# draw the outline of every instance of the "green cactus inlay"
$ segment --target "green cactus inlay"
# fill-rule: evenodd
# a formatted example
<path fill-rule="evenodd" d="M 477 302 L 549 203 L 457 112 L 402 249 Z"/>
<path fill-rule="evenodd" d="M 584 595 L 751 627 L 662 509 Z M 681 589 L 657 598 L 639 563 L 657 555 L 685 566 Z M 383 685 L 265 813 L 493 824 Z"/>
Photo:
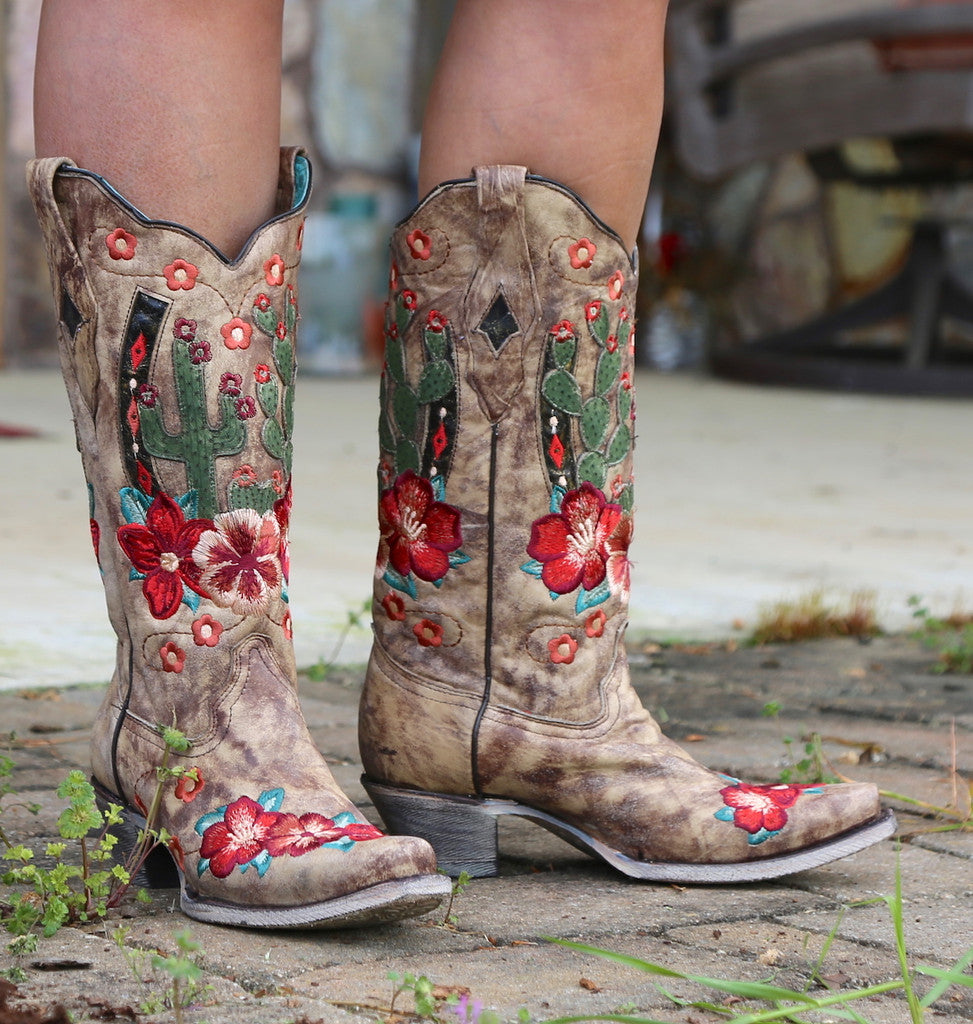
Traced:
<path fill-rule="evenodd" d="M 279 320 L 274 310 L 256 305 L 252 308 L 254 320 L 261 331 L 271 338 L 273 360 L 280 382 L 275 378 L 257 385 L 257 398 L 266 419 L 261 430 L 261 441 L 268 454 L 282 464 L 284 480 L 290 479 L 293 458 L 294 388 L 296 365 L 294 338 L 297 320 L 297 303 L 292 290 L 288 289 L 283 319 Z"/>

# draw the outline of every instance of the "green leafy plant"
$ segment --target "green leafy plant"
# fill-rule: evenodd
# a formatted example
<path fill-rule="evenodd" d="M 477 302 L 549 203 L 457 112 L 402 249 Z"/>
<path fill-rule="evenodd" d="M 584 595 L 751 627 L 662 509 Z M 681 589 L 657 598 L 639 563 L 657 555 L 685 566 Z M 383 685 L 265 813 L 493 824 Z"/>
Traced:
<path fill-rule="evenodd" d="M 187 929 L 173 934 L 173 938 L 178 952 L 168 957 L 160 952 L 148 951 L 128 944 L 129 928 L 119 927 L 112 932 L 112 938 L 126 960 L 137 982 L 147 988 L 157 980 L 154 972 L 161 972 L 171 980 L 162 992 L 150 992 L 140 1004 L 141 1011 L 146 1014 L 157 1014 L 167 1008 L 172 1010 L 176 1024 L 183 1024 L 184 1019 L 183 1010 L 197 1000 L 198 996 L 208 990 L 210 986 L 199 986 L 203 973 L 198 961 L 201 948 Z"/>
<path fill-rule="evenodd" d="M 781 769 L 779 777 L 782 783 L 801 783 L 814 784 L 829 783 L 841 781 L 832 769 L 822 747 L 821 735 L 814 731 L 801 740 L 803 756 L 795 760 L 795 742 L 794 738 L 782 732 L 781 740 L 785 747 L 787 764 Z M 782 707 L 779 702 L 769 701 L 762 708 L 762 716 L 771 718 L 778 722 Z"/>
<path fill-rule="evenodd" d="M 321 658 L 318 662 L 306 669 L 304 673 L 308 679 L 314 682 L 321 682 L 325 680 L 334 668 L 343 646 L 348 637 L 353 630 L 368 630 L 372 601 L 369 596 L 361 604 L 351 607 L 347 612 L 334 647 L 329 658 Z"/>
<path fill-rule="evenodd" d="M 912 617 L 917 621 L 917 628 L 911 635 L 929 649 L 935 651 L 937 656 L 932 670 L 937 673 L 973 673 L 973 615 L 957 610 L 945 618 L 934 617 L 920 596 L 914 595 L 908 599 L 908 604 L 912 609 Z"/>
<path fill-rule="evenodd" d="M 468 886 L 472 879 L 468 872 L 462 870 L 458 877 L 454 880 L 452 885 L 449 898 L 442 922 L 443 926 L 455 929 L 458 923 L 458 917 L 453 911 L 454 901 Z"/>

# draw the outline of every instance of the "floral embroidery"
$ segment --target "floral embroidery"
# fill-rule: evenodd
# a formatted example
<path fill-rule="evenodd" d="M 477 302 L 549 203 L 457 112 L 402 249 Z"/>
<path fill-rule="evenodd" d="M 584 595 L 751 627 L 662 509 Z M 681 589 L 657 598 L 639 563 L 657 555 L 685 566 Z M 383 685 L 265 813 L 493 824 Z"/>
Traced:
<path fill-rule="evenodd" d="M 134 256 L 137 243 L 136 237 L 120 227 L 112 231 L 106 238 L 106 244 L 111 260 L 131 260 Z"/>
<path fill-rule="evenodd" d="M 616 271 L 609 279 L 607 283 L 609 297 L 613 302 L 620 298 L 624 287 L 624 277 L 620 271 Z"/>
<path fill-rule="evenodd" d="M 573 324 L 570 320 L 565 319 L 551 327 L 549 332 L 555 342 L 566 342 L 575 340 L 575 329 Z"/>
<path fill-rule="evenodd" d="M 719 791 L 726 805 L 713 814 L 719 820 L 729 822 L 748 833 L 748 844 L 756 845 L 776 836 L 784 827 L 788 820 L 787 809 L 793 807 L 801 795 L 806 793 L 817 794 L 822 792 L 821 787 L 807 784 L 767 785 L 750 785 L 725 776 L 732 784 Z"/>
<path fill-rule="evenodd" d="M 197 267 L 182 259 L 177 259 L 163 269 L 167 286 L 171 291 L 190 290 L 194 288 L 199 272 Z"/>
<path fill-rule="evenodd" d="M 405 618 L 404 600 L 398 594 L 393 591 L 388 591 L 381 602 L 388 618 L 393 621 L 403 621 Z"/>
<path fill-rule="evenodd" d="M 154 408 L 158 402 L 159 394 L 159 390 L 155 385 L 144 383 L 139 385 L 136 394 L 137 401 L 145 408 Z"/>
<path fill-rule="evenodd" d="M 246 795 L 201 817 L 194 828 L 202 838 L 197 872 L 201 876 L 208 869 L 218 878 L 228 877 L 237 866 L 243 873 L 252 866 L 262 878 L 275 858 L 286 856 L 301 856 L 322 847 L 348 851 L 357 842 L 381 838 L 383 833 L 372 825 L 356 821 L 351 813 L 343 812 L 331 818 L 314 812 L 299 815 L 279 811 L 285 796 L 283 788 L 265 791 L 256 801 Z"/>
<path fill-rule="evenodd" d="M 585 633 L 590 638 L 597 638 L 603 635 L 607 618 L 603 610 L 598 609 L 587 618 L 585 626 Z"/>
<path fill-rule="evenodd" d="M 418 302 L 416 293 L 410 290 L 404 290 L 401 294 L 401 300 L 405 309 L 411 312 L 417 308 L 417 302 Z"/>
<path fill-rule="evenodd" d="M 198 326 L 195 320 L 184 318 L 178 318 L 173 327 L 173 335 L 176 340 L 191 342 L 195 339 Z"/>
<path fill-rule="evenodd" d="M 232 479 L 239 487 L 249 487 L 256 484 L 258 478 L 255 470 L 248 464 L 244 464 L 233 472 Z"/>
<path fill-rule="evenodd" d="M 606 339 L 605 346 L 606 350 L 610 353 L 616 352 L 618 347 L 618 339 L 616 335 L 611 335 Z"/>
<path fill-rule="evenodd" d="M 290 641 L 293 637 L 292 613 L 288 610 L 285 614 L 281 623 L 281 627 L 285 637 Z"/>
<path fill-rule="evenodd" d="M 262 516 L 253 509 L 244 508 L 218 514 L 212 524 L 212 528 L 201 534 L 191 554 L 200 573 L 200 582 L 216 605 L 230 608 L 239 615 L 259 614 L 266 610 L 272 598 L 280 594 L 283 583 L 283 573 L 279 557 L 280 529 L 276 515 L 271 511 Z"/>
<path fill-rule="evenodd" d="M 198 646 L 214 647 L 218 644 L 224 628 L 220 622 L 207 613 L 192 623 L 193 642 Z"/>
<path fill-rule="evenodd" d="M 585 314 L 586 320 L 590 322 L 595 321 L 599 317 L 601 310 L 601 302 L 597 300 L 594 300 L 585 305 Z"/>
<path fill-rule="evenodd" d="M 186 803 L 191 803 L 199 794 L 205 786 L 205 781 L 200 771 L 196 766 L 187 771 L 177 780 L 175 788 L 175 796 L 180 800 Z"/>
<path fill-rule="evenodd" d="M 219 387 L 220 393 L 231 397 L 238 397 L 242 392 L 242 376 L 238 374 L 230 372 L 224 372 L 221 376 Z"/>
<path fill-rule="evenodd" d="M 238 397 L 235 401 L 234 407 L 237 417 L 242 421 L 253 418 L 256 414 L 257 409 L 255 399 L 250 395 Z"/>
<path fill-rule="evenodd" d="M 190 361 L 195 365 L 205 362 L 211 361 L 212 357 L 211 346 L 204 340 L 194 338 L 189 344 Z"/>
<path fill-rule="evenodd" d="M 285 267 L 284 262 L 280 255 L 275 253 L 264 264 L 263 268 L 267 284 L 273 286 L 278 286 L 282 284 Z"/>
<path fill-rule="evenodd" d="M 410 252 L 413 257 L 424 261 L 429 259 L 432 253 L 432 249 L 430 237 L 420 230 L 416 228 L 406 236 L 406 242 Z"/>
<path fill-rule="evenodd" d="M 257 296 L 254 304 L 256 309 L 265 313 L 271 310 L 272 304 L 270 299 L 266 294 L 262 293 Z"/>
<path fill-rule="evenodd" d="M 552 639 L 548 643 L 551 662 L 555 664 L 571 664 L 578 647 L 577 641 L 566 633 Z"/>
<path fill-rule="evenodd" d="M 580 239 L 568 247 L 568 254 L 572 268 L 576 270 L 581 269 L 587 269 L 591 267 L 593 259 L 597 251 L 597 246 L 586 237 Z"/>
<path fill-rule="evenodd" d="M 211 521 L 203 519 L 185 519 L 183 508 L 161 491 L 145 512 L 145 523 L 131 522 L 118 528 L 117 541 L 138 573 L 143 575 L 142 592 L 148 602 L 151 614 L 158 619 L 166 619 L 174 615 L 183 599 L 184 585 L 204 597 L 209 596 L 200 581 L 200 572 L 191 555 L 199 540 L 213 525 Z"/>
<path fill-rule="evenodd" d="M 239 349 L 244 350 L 248 348 L 250 344 L 253 330 L 252 326 L 237 316 L 219 328 L 226 348 L 233 350 Z"/>
<path fill-rule="evenodd" d="M 442 645 L 443 633 L 443 628 L 440 624 L 435 623 L 428 619 L 423 619 L 413 627 L 413 632 L 420 646 L 425 647 L 438 647 Z"/>
<path fill-rule="evenodd" d="M 257 383 L 268 383 L 271 377 L 270 368 L 265 364 L 258 364 L 254 370 L 254 378 Z"/>
<path fill-rule="evenodd" d="M 185 853 L 177 835 L 171 835 L 166 843 L 167 847 L 175 860 L 180 871 L 185 872 Z"/>
<path fill-rule="evenodd" d="M 633 518 L 623 514 L 615 529 L 607 541 L 608 556 L 606 560 L 606 577 L 610 591 L 627 601 L 630 590 L 630 575 L 631 563 L 627 555 L 633 532 Z"/>
<path fill-rule="evenodd" d="M 442 333 L 449 324 L 449 320 L 437 310 L 431 310 L 427 317 L 427 329 L 437 334 Z"/>
<path fill-rule="evenodd" d="M 443 578 L 451 565 L 449 555 L 461 546 L 460 512 L 452 506 L 435 500 L 432 484 L 409 469 L 397 478 L 392 487 L 382 493 L 379 505 L 381 539 L 380 562 L 386 559 L 400 576 L 405 577 L 413 573 L 422 580 L 434 582 Z"/>
<path fill-rule="evenodd" d="M 277 521 L 280 533 L 280 539 L 279 554 L 284 580 L 289 582 L 290 566 L 289 539 L 289 524 L 292 506 L 292 485 L 289 480 L 286 490 L 281 498 L 274 502 L 273 511 Z M 274 489 L 279 493 L 284 489 L 274 480 Z M 275 470 L 274 477 L 279 473 Z"/>
<path fill-rule="evenodd" d="M 169 641 L 160 648 L 160 655 L 163 671 L 174 673 L 181 673 L 184 667 L 186 656 L 185 652 L 173 641 Z"/>
<path fill-rule="evenodd" d="M 559 512 L 546 515 L 534 521 L 527 553 L 542 565 L 540 577 L 551 592 L 558 594 L 570 593 L 580 586 L 591 592 L 605 579 L 607 559 L 609 555 L 608 541 L 623 515 L 620 505 L 607 503 L 603 493 L 586 481 L 579 489 L 565 493 Z"/>

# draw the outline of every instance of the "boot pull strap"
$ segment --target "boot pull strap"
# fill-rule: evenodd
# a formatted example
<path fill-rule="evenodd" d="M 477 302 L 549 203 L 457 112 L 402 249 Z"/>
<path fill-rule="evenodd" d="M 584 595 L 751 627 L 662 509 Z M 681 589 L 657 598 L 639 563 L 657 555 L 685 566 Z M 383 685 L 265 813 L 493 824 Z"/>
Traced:
<path fill-rule="evenodd" d="M 481 211 L 486 213 L 506 211 L 511 213 L 520 203 L 527 172 L 527 167 L 509 165 L 495 165 L 476 168 L 478 204 Z"/>

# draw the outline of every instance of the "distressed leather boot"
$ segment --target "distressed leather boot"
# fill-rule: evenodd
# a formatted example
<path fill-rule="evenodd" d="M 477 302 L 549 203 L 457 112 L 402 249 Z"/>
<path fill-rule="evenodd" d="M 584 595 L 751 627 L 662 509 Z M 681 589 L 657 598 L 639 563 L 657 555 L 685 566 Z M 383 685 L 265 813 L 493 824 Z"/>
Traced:
<path fill-rule="evenodd" d="M 62 158 L 33 161 L 28 170 L 29 187 L 46 240 L 59 322 L 60 354 L 88 484 L 92 535 L 118 645 L 116 670 L 94 727 L 91 769 L 100 801 L 121 804 L 129 836 L 144 824 L 165 751 L 162 729 L 174 726 L 189 738 L 190 748 L 175 761 L 189 772 L 163 785 L 157 826 L 167 830 L 184 912 L 203 921 L 254 927 L 331 927 L 388 920 L 429 910 L 449 891 L 449 881 L 437 874 L 433 850 L 420 839 L 385 836 L 363 818 L 339 788 L 309 736 L 298 702 L 287 591 L 297 296 L 295 284 L 311 168 L 302 153 L 282 151 L 277 215 L 256 231 L 233 261 L 199 236 L 179 225 L 147 219 L 102 179 Z"/>
<path fill-rule="evenodd" d="M 635 413 L 632 385 L 636 268 L 617 237 L 566 188 L 513 167 L 488 167 L 436 189 L 394 233 L 380 423 L 379 510 L 381 537 L 375 574 L 374 645 L 361 703 L 360 740 L 367 789 L 390 830 L 425 836 L 435 846 L 442 869 L 485 876 L 497 872 L 497 816 L 529 818 L 632 877 L 677 882 L 748 882 L 808 868 L 856 851 L 892 833 L 873 785 L 750 785 L 702 767 L 663 735 L 630 686 L 624 645 L 633 500 L 632 459 Z"/>

